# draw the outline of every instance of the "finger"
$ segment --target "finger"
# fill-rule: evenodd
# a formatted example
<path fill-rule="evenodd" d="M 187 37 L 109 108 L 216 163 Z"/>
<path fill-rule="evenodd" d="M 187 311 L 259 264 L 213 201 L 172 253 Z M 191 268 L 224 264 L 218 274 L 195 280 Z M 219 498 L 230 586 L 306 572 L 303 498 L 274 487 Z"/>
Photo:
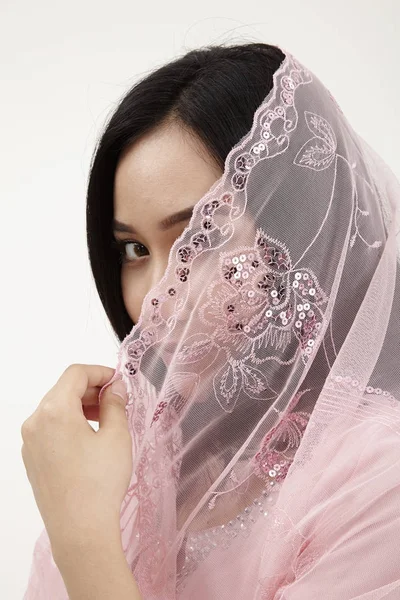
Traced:
<path fill-rule="evenodd" d="M 115 370 L 107 366 L 99 365 L 73 364 L 68 367 L 61 376 L 51 391 L 52 402 L 65 406 L 65 395 L 68 398 L 70 405 L 82 406 L 82 400 L 87 392 L 90 399 L 92 392 L 88 392 L 89 388 L 103 387 L 113 377 Z M 63 393 L 54 393 L 60 391 Z"/>
<path fill-rule="evenodd" d="M 99 403 L 99 394 L 101 387 L 90 387 L 92 388 L 88 388 L 84 395 L 82 399 L 82 405 L 85 406 L 98 405 Z"/>
<path fill-rule="evenodd" d="M 120 379 L 111 386 L 108 386 L 104 391 L 102 395 L 99 410 L 99 431 L 116 429 L 121 431 L 124 430 L 128 430 L 128 422 L 125 408 L 127 399 L 125 383 Z M 113 393 L 113 386 L 118 384 L 118 395 Z"/>

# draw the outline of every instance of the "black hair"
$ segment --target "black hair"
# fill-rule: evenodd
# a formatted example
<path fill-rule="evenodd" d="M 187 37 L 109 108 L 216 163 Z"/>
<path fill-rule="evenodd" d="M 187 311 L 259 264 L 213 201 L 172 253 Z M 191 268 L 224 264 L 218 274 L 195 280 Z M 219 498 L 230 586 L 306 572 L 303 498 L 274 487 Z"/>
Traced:
<path fill-rule="evenodd" d="M 251 129 L 254 113 L 273 86 L 273 75 L 285 58 L 284 54 L 278 47 L 262 43 L 250 43 L 239 45 L 215 45 L 193 50 L 153 71 L 133 86 L 122 99 L 106 125 L 93 154 L 88 184 L 86 214 L 87 240 L 90 263 L 97 290 L 106 313 L 119 342 L 126 337 L 134 325 L 124 305 L 121 286 L 121 265 L 118 251 L 113 244 L 112 226 L 114 178 L 118 162 L 123 152 L 144 134 L 155 128 L 168 118 L 177 119 L 184 127 L 198 136 L 211 156 L 223 170 L 226 158 L 230 151 Z"/>

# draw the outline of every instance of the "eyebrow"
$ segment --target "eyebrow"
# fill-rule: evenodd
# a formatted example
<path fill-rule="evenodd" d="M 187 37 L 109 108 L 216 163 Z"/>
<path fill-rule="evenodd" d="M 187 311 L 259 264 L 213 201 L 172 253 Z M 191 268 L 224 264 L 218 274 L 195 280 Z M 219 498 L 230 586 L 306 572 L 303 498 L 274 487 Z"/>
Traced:
<path fill-rule="evenodd" d="M 193 211 L 195 205 L 190 207 L 186 208 L 167 217 L 161 221 L 158 225 L 158 230 L 163 231 L 168 230 L 176 224 L 182 222 L 191 218 Z M 135 228 L 127 224 L 121 222 L 115 219 L 114 218 L 112 224 L 114 232 L 125 232 L 135 234 L 139 233 L 135 229 Z"/>

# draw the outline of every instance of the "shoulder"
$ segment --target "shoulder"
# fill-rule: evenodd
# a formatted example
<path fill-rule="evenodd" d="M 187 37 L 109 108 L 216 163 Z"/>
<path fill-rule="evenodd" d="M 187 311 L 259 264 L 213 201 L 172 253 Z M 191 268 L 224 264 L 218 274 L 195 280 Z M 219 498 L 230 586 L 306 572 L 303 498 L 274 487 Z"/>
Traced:
<path fill-rule="evenodd" d="M 320 597 L 331 600 L 360 597 L 365 598 L 400 597 L 400 565 L 398 557 L 398 548 L 400 537 L 400 458 L 399 411 L 382 405 L 369 413 L 365 410 L 363 418 L 355 419 L 352 426 L 327 438 L 325 447 L 320 449 L 322 458 L 317 462 L 317 469 L 306 490 L 307 504 L 297 527 L 303 541 L 292 562 L 295 581 L 284 589 L 284 600 L 300 600 Z M 386 591 L 393 592 L 395 596 L 385 596 Z"/>

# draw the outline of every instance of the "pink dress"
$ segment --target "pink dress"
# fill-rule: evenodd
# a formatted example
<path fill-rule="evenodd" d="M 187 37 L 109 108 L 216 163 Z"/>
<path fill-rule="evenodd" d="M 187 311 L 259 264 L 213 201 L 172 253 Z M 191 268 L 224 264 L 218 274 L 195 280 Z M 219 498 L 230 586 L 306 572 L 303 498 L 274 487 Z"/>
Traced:
<path fill-rule="evenodd" d="M 398 600 L 400 596 L 400 522 L 399 515 L 400 493 L 400 436 L 393 420 L 393 410 L 385 407 L 380 397 L 381 408 L 368 420 L 361 420 L 344 435 L 333 438 L 314 456 L 307 471 L 308 479 L 297 483 L 292 479 L 290 487 L 285 481 L 267 497 L 258 499 L 230 525 L 201 532 L 210 537 L 210 552 L 200 559 L 196 550 L 197 533 L 186 540 L 187 563 L 192 567 L 191 576 L 186 582 L 184 577 L 177 592 L 178 600 L 229 600 L 238 599 L 267 600 Z M 47 534 L 44 529 L 36 544 L 36 552 L 30 575 L 29 592 L 23 600 L 67 600 L 68 596 L 61 576 L 52 559 Z M 308 495 L 302 503 L 308 511 L 298 510 L 293 493 Z M 278 535 L 271 536 L 271 520 L 279 521 Z M 223 539 L 230 527 L 235 533 L 224 546 Z M 392 427 L 384 423 L 385 410 L 391 413 Z M 237 565 L 238 553 L 241 557 L 241 568 L 232 569 L 232 561 Z M 41 569 L 46 565 L 46 578 L 42 577 Z M 265 529 L 265 535 L 260 535 L 260 529 Z M 257 535 L 250 534 L 257 527 Z"/>
<path fill-rule="evenodd" d="M 272 512 L 254 523 L 255 528 L 265 527 L 265 542 L 261 535 L 245 538 L 238 535 L 227 550 L 214 549 L 206 559 L 201 562 L 180 596 L 180 600 L 206 599 L 231 600 L 235 598 L 266 600 L 378 600 L 382 598 L 396 600 L 400 599 L 400 521 L 399 516 L 400 494 L 400 433 L 375 420 L 361 422 L 347 435 L 324 447 L 324 453 L 315 458 L 309 472 L 309 481 L 302 481 L 309 509 L 306 514 L 297 513 L 290 488 L 283 483 Z M 287 529 L 287 534 L 268 540 L 269 518 L 280 518 L 283 532 Z M 242 556 L 242 569 L 231 570 L 233 556 L 237 565 L 237 552 Z M 298 494 L 302 487 L 299 483 Z"/>

